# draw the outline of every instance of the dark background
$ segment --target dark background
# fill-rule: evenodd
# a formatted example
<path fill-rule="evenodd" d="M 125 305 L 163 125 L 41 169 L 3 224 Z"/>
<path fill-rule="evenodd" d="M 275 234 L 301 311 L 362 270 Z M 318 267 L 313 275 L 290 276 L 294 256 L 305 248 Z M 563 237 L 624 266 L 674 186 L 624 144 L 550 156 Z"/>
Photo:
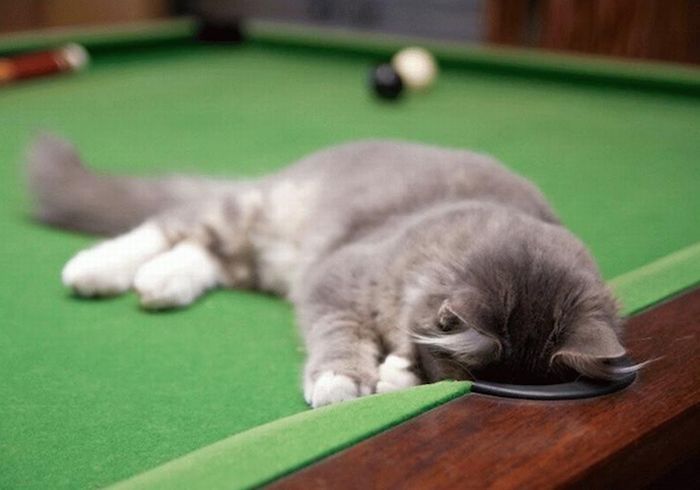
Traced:
<path fill-rule="evenodd" d="M 251 17 L 336 26 L 353 29 L 385 32 L 496 45 L 511 45 L 541 49 L 570 51 L 620 57 L 700 64 L 700 1 L 696 0 L 358 0 L 349 2 L 345 0 L 9 0 L 0 0 L 0 34 L 32 29 L 79 25 L 92 25 L 141 21 L 179 15 L 202 14 L 221 20 L 243 17 Z"/>

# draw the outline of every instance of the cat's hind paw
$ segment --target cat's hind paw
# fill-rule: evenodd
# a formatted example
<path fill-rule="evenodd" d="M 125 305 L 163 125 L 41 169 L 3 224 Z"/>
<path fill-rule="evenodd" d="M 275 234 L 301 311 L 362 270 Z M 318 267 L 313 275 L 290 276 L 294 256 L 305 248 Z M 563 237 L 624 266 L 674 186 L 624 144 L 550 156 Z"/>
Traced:
<path fill-rule="evenodd" d="M 70 288 L 78 295 L 87 297 L 116 295 L 124 292 L 130 288 L 132 279 L 133 271 L 123 267 L 114 266 L 107 261 L 103 260 L 101 250 L 91 249 L 79 253 L 66 263 L 62 271 L 61 277 L 64 285 Z"/>
<path fill-rule="evenodd" d="M 411 370 L 411 364 L 408 359 L 395 355 L 389 354 L 379 368 L 379 379 L 376 388 L 376 393 L 384 393 L 403 389 L 420 384 L 420 380 Z"/>
<path fill-rule="evenodd" d="M 360 386 L 351 377 L 341 374 L 337 374 L 332 371 L 326 371 L 321 373 L 315 382 L 309 382 L 305 388 L 305 397 L 307 402 L 314 408 L 337 403 L 354 399 L 371 393 L 371 389 L 366 386 Z"/>
<path fill-rule="evenodd" d="M 62 271 L 62 283 L 82 296 L 108 296 L 123 293 L 131 287 L 136 271 L 139 266 L 156 254 L 166 249 L 168 244 L 163 234 L 157 226 L 150 224 L 145 224 L 122 236 L 106 241 L 91 248 L 80 252 L 67 262 Z"/>
<path fill-rule="evenodd" d="M 149 309 L 158 309 L 180 307 L 185 306 L 191 303 L 206 291 L 220 284 L 223 274 L 217 260 L 203 247 L 195 243 L 184 242 L 176 245 L 173 249 L 154 258 L 140 267 L 134 280 L 134 288 L 139 295 L 142 306 Z"/>

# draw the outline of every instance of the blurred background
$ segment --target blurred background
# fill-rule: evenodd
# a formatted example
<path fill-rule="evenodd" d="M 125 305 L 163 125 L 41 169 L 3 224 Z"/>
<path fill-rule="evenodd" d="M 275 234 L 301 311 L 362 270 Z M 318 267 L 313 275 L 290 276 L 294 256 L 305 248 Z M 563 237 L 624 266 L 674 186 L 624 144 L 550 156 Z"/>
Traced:
<path fill-rule="evenodd" d="M 568 51 L 626 58 L 657 60 L 696 64 L 700 63 L 700 1 L 696 0 L 358 0 L 351 2 L 340 0 L 104 0 L 0 0 L 0 35 L 20 31 L 71 26 L 88 26 L 141 21 L 177 16 L 199 14 L 223 21 L 239 18 L 258 18 L 451 40 L 493 45 L 507 45 L 549 50 Z"/>

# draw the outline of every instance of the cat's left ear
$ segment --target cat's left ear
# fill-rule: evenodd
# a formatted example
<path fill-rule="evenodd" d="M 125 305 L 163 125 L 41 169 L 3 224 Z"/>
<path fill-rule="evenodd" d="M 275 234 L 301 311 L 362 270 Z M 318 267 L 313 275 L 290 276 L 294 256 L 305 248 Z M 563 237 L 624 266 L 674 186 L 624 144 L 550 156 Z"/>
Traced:
<path fill-rule="evenodd" d="M 601 321 L 591 321 L 578 325 L 570 334 L 560 349 L 552 355 L 551 362 L 559 362 L 573 369 L 583 375 L 593 378 L 610 379 L 619 375 L 619 370 L 610 364 L 610 361 L 624 356 L 626 352 L 620 343 L 616 334 L 611 326 Z"/>

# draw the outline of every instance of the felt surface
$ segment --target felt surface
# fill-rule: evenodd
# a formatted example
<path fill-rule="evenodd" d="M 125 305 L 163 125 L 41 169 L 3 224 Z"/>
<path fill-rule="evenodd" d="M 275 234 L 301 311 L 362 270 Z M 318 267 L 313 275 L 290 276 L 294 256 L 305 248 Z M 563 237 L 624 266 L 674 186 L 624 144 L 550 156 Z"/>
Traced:
<path fill-rule="evenodd" d="M 366 77 L 374 56 L 336 51 L 291 48 L 283 42 L 254 42 L 235 48 L 174 44 L 129 51 L 101 51 L 86 73 L 20 84 L 0 89 L 0 313 L 0 487 L 60 488 L 95 487 L 113 483 L 235 434 L 306 410 L 299 389 L 299 369 L 303 358 L 290 307 L 273 298 L 240 292 L 215 292 L 184 312 L 150 315 L 139 310 L 134 296 L 94 302 L 70 298 L 57 279 L 62 264 L 91 239 L 41 227 L 29 221 L 19 165 L 22 151 L 32 132 L 42 128 L 56 131 L 75 141 L 94 168 L 117 172 L 154 173 L 160 169 L 201 172 L 214 175 L 261 174 L 326 145 L 363 137 L 402 138 L 490 152 L 540 185 L 569 227 L 588 243 L 608 279 L 633 271 L 699 241 L 700 177 L 700 99 L 694 96 L 518 77 L 448 64 L 432 92 L 391 105 L 378 103 L 367 94 Z M 644 306 L 693 282 L 686 268 L 658 284 L 644 275 Z M 302 459 L 308 446 L 295 446 L 293 452 Z"/>
<path fill-rule="evenodd" d="M 683 290 L 692 288 L 700 284 L 700 242 L 668 255 L 628 273 L 621 275 L 608 282 L 622 303 L 624 314 L 633 315 L 666 299 Z"/>
<path fill-rule="evenodd" d="M 329 406 L 288 417 L 250 430 L 223 440 L 177 459 L 111 487 L 115 490 L 217 488 L 243 488 L 262 485 L 274 479 L 399 423 L 411 417 L 468 392 L 471 386 L 469 382 L 444 381 L 440 383 L 415 387 L 408 390 L 361 398 L 341 405 Z"/>

